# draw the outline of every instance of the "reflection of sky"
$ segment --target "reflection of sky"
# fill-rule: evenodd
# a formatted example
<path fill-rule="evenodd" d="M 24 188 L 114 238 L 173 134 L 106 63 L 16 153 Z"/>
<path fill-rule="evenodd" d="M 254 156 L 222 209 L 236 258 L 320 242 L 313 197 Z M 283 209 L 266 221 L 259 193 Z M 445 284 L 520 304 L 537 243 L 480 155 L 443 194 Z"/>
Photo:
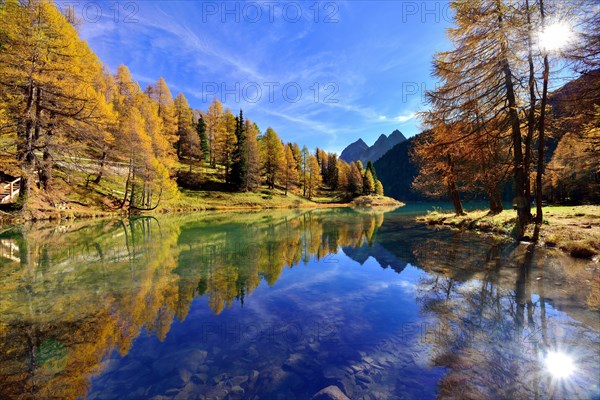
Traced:
<path fill-rule="evenodd" d="M 322 375 L 324 371 L 351 369 L 353 365 L 377 365 L 379 387 L 389 391 L 397 390 L 398 380 L 402 381 L 402 391 L 420 397 L 435 397 L 438 381 L 447 373 L 445 368 L 433 367 L 435 357 L 455 345 L 451 342 L 443 344 L 447 329 L 465 336 L 467 347 L 456 347 L 454 351 L 459 358 L 479 352 L 486 357 L 499 351 L 501 358 L 521 360 L 518 368 L 477 364 L 478 356 L 474 358 L 476 372 L 493 379 L 485 384 L 495 387 L 494 373 L 515 374 L 510 384 L 515 386 L 516 393 L 535 393 L 563 397 L 571 393 L 587 397 L 600 395 L 600 391 L 592 378 L 600 369 L 594 351 L 600 348 L 597 333 L 547 304 L 544 331 L 539 324 L 539 296 L 532 294 L 533 318 L 520 330 L 509 312 L 513 299 L 511 290 L 499 290 L 503 321 L 495 324 L 493 315 L 479 315 L 466 325 L 439 327 L 433 315 L 424 313 L 416 299 L 424 282 L 436 278 L 409 264 L 400 274 L 390 269 L 383 269 L 372 256 L 360 265 L 341 251 L 318 261 L 313 257 L 307 264 L 286 269 L 272 287 L 263 280 L 253 293 L 216 316 L 211 311 L 206 297 L 195 298 L 185 322 L 175 321 L 164 342 L 160 343 L 154 335 L 142 334 L 126 357 L 112 361 L 112 370 L 92 380 L 92 394 L 120 393 L 117 383 L 130 368 L 151 361 L 176 370 L 180 367 L 173 359 L 173 354 L 186 354 L 200 349 L 206 351 L 211 374 L 224 373 L 233 376 L 255 369 L 264 377 L 297 375 L 307 379 L 298 393 L 309 397 L 332 381 Z M 467 307 L 471 298 L 486 282 L 470 280 L 458 283 L 450 297 L 454 313 Z M 143 374 L 130 377 L 130 391 L 151 387 L 166 388 L 155 370 L 147 368 Z M 263 382 L 261 393 L 273 394 L 285 388 Z M 302 360 L 301 373 L 288 366 L 291 358 Z M 455 369 L 451 373 L 458 374 L 471 372 Z M 529 375 L 517 376 L 530 367 Z M 488 333 L 477 329 L 492 329 Z M 391 385 L 390 376 L 395 377 Z"/>
<path fill-rule="evenodd" d="M 431 335 L 432 341 L 440 352 L 455 358 L 450 364 L 454 366 L 452 374 L 463 375 L 463 379 L 479 381 L 470 384 L 470 389 L 478 387 L 486 393 L 502 393 L 501 398 L 512 391 L 526 397 L 535 396 L 558 398 L 595 398 L 600 396 L 600 342 L 596 326 L 589 326 L 552 307 L 550 298 L 543 306 L 541 297 L 533 293 L 525 297 L 526 302 L 519 308 L 515 291 L 490 286 L 488 282 L 473 279 L 464 282 L 452 281 L 452 290 L 446 292 L 447 286 L 435 289 L 430 275 L 420 294 L 425 298 L 437 299 L 439 305 L 450 310 L 447 314 L 443 311 L 439 313 L 441 319 L 448 322 L 437 325 Z M 494 392 L 493 383 L 488 389 L 485 376 L 510 378 L 505 389 L 495 388 L 501 392 Z"/>
<path fill-rule="evenodd" d="M 341 385 L 350 398 L 360 398 L 363 392 L 384 394 L 404 392 L 417 398 L 462 395 L 451 390 L 471 390 L 487 398 L 598 398 L 600 319 L 585 303 L 594 292 L 579 284 L 593 277 L 593 262 L 578 261 L 540 248 L 529 254 L 524 246 L 503 243 L 483 235 L 415 227 L 414 215 L 400 212 L 388 213 L 376 229 L 368 215 L 345 210 L 330 211 L 283 214 L 281 219 L 266 212 L 230 223 L 231 214 L 202 214 L 199 221 L 190 223 L 188 216 L 160 220 L 134 219 L 125 236 L 116 239 L 125 227 L 118 221 L 75 226 L 56 235 L 53 228 L 33 230 L 19 242 L 18 256 L 29 265 L 12 261 L 3 263 L 5 301 L 1 319 L 17 323 L 0 332 L 4 335 L 0 376 L 0 392 L 20 390 L 13 382 L 17 373 L 29 382 L 44 373 L 59 380 L 37 386 L 53 392 L 76 379 L 85 384 L 100 355 L 116 346 L 122 351 L 103 360 L 100 376 L 92 377 L 91 398 L 150 398 L 157 394 L 186 399 L 199 392 L 211 398 L 224 396 L 216 392 L 241 384 L 249 398 L 255 393 L 264 398 L 310 396 L 329 384 Z M 28 363 L 15 370 L 13 361 L 27 359 L 33 353 L 39 366 L 27 377 Z M 318 252 L 321 256 L 307 254 L 307 262 L 279 271 L 285 259 L 299 260 L 305 253 Z M 26 353 L 32 330 L 40 344 Z M 335 254 L 324 255 L 333 243 L 344 244 Z M 22 249 L 40 249 L 41 259 Z M 358 239 L 369 236 L 371 248 Z"/>
<path fill-rule="evenodd" d="M 541 297 L 533 291 L 543 287 L 522 277 L 517 286 L 523 293 L 518 301 L 515 286 L 519 269 L 499 268 L 500 279 L 491 272 L 476 274 L 486 268 L 481 257 L 488 250 L 488 243 L 482 239 L 473 244 L 468 253 L 468 259 L 448 259 L 449 241 L 430 243 L 418 234 L 418 230 L 406 231 L 431 254 L 414 258 L 413 265 L 421 261 L 431 270 L 443 264 L 464 279 L 451 281 L 448 275 L 429 273 L 394 256 L 396 248 L 389 244 L 390 235 L 377 239 L 373 247 L 345 248 L 318 260 L 312 255 L 307 263 L 285 269 L 271 287 L 264 278 L 255 290 L 215 316 L 205 295 L 194 299 L 185 321 L 175 320 L 162 344 L 154 334 L 144 333 L 137 338 L 130 352 L 122 359 L 116 354 L 106 362 L 107 370 L 92 380 L 91 397 L 135 395 L 176 394 L 181 381 L 181 368 L 192 363 L 186 361 L 190 354 L 199 354 L 211 390 L 215 391 L 228 379 L 256 370 L 259 377 L 251 391 L 267 398 L 280 394 L 309 397 L 331 383 L 354 391 L 354 397 L 366 390 L 387 393 L 404 393 L 420 398 L 433 398 L 449 385 L 456 390 L 455 379 L 464 380 L 466 387 L 485 397 L 506 397 L 511 393 L 524 397 L 592 397 L 600 395 L 595 377 L 600 375 L 598 326 L 591 326 L 554 307 L 552 299 L 546 299 L 543 313 Z M 508 245 L 508 251 L 497 251 L 503 265 L 514 265 L 520 253 Z M 395 239 L 406 255 L 415 251 L 404 236 L 398 235 Z M 193 253 L 179 259 L 181 270 L 193 269 Z M 401 267 L 400 273 L 379 264 L 378 259 Z M 460 254 L 461 243 L 453 240 L 452 249 Z M 387 219 L 375 238 L 391 226 Z M 434 237 L 443 239 L 452 233 L 443 231 Z M 219 376 L 228 376 L 225 381 L 218 381 Z M 237 262 L 243 263 L 243 252 Z"/>
<path fill-rule="evenodd" d="M 309 397 L 328 383 L 319 374 L 328 367 L 343 368 L 360 363 L 365 354 L 388 375 L 407 376 L 407 390 L 433 397 L 435 393 L 435 383 L 444 370 L 428 366 L 427 351 L 420 342 L 424 319 L 419 314 L 413 290 L 423 272 L 409 265 L 401 275 L 390 269 L 382 269 L 374 259 L 370 257 L 362 266 L 339 251 L 335 256 L 335 262 L 313 259 L 306 265 L 285 269 L 280 279 L 271 287 L 264 281 L 242 302 L 237 302 L 217 316 L 210 311 L 206 297 L 195 298 L 185 322 L 174 322 L 163 344 L 155 336 L 142 334 L 127 356 L 115 365 L 117 369 L 129 364 L 140 362 L 151 353 L 159 360 L 184 349 L 206 349 L 218 367 L 224 371 L 235 370 L 235 366 L 223 360 L 223 353 L 231 354 L 226 359 L 234 360 L 245 354 L 248 348 L 256 348 L 269 366 L 265 370 L 284 362 L 293 352 L 316 358 L 310 348 L 317 342 L 320 354 L 330 354 L 314 366 L 316 375 L 306 386 L 304 395 Z M 120 375 L 108 373 L 93 380 L 93 391 L 103 392 Z M 132 384 L 144 387 L 159 379 L 150 373 Z M 259 364 L 248 363 L 244 368 L 261 370 Z M 220 349 L 219 354 L 210 354 L 216 348 Z M 418 385 L 411 379 L 420 378 Z"/>

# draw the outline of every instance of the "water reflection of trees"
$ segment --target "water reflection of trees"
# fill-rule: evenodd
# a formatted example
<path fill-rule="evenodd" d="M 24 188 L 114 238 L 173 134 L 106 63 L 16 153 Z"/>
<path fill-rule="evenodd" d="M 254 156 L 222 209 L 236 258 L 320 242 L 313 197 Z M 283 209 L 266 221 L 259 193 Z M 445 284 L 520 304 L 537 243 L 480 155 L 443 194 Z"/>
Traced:
<path fill-rule="evenodd" d="M 582 308 L 590 291 L 582 287 L 562 289 L 562 285 L 567 283 L 562 275 L 563 268 L 557 264 L 568 259 L 547 257 L 545 252 L 532 246 L 517 246 L 502 244 L 483 246 L 472 242 L 469 247 L 459 233 L 454 241 L 426 244 L 425 248 L 438 249 L 427 252 L 415 251 L 419 265 L 439 272 L 427 276 L 420 282 L 417 298 L 425 314 L 434 317 L 424 340 L 433 347 L 432 365 L 447 367 L 448 371 L 438 384 L 441 398 L 582 398 L 591 395 L 589 384 L 600 371 L 595 360 L 599 344 L 592 339 L 599 328 L 595 314 Z M 569 380 L 560 380 L 549 375 L 543 362 L 545 355 L 557 349 L 573 356 L 580 369 Z M 576 320 L 559 321 L 548 316 L 548 299 L 558 308 L 579 304 L 579 311 L 571 314 Z"/>
<path fill-rule="evenodd" d="M 100 370 L 100 363 L 110 350 L 116 349 L 123 354 L 127 353 L 133 340 L 143 328 L 153 331 L 160 337 L 165 337 L 173 317 L 164 312 L 174 301 L 173 277 L 168 273 L 176 266 L 177 254 L 167 250 L 176 244 L 177 236 L 176 228 L 160 235 L 160 247 L 152 245 L 158 225 L 149 219 L 124 221 L 107 221 L 92 225 L 67 225 L 45 228 L 22 229 L 3 234 L 5 240 L 12 240 L 20 250 L 16 260 L 1 259 L 3 292 L 0 305 L 0 398 L 76 398 L 85 394 L 88 376 Z"/>
<path fill-rule="evenodd" d="M 370 241 L 383 221 L 383 213 L 359 213 L 343 210 L 325 214 L 318 211 L 271 214 L 239 214 L 232 223 L 231 216 L 216 216 L 190 222 L 182 217 L 158 221 L 152 218 L 141 218 L 124 221 L 105 221 L 94 224 L 79 224 L 15 229 L 1 233 L 0 259 L 3 292 L 0 298 L 0 398 L 76 398 L 85 396 L 90 375 L 100 372 L 103 360 L 114 350 L 127 355 L 134 339 L 144 330 L 162 339 L 166 337 L 174 318 L 185 319 L 194 298 L 203 295 L 208 297 L 210 307 L 217 315 L 236 301 L 242 302 L 263 280 L 273 286 L 285 268 L 307 263 L 313 258 L 321 259 L 337 252 L 339 246 L 358 246 Z"/>
<path fill-rule="evenodd" d="M 545 397 L 564 394 L 547 381 L 534 356 L 561 342 L 582 354 L 589 354 L 590 340 L 580 323 L 599 329 L 596 314 L 582 311 L 581 305 L 598 297 L 598 293 L 575 283 L 595 278 L 593 273 L 580 266 L 563 268 L 566 259 L 485 238 L 450 232 L 421 235 L 418 230 L 383 226 L 383 213 L 358 212 L 350 210 L 217 214 L 190 220 L 188 215 L 158 220 L 147 218 L 13 230 L 0 234 L 0 269 L 3 291 L 0 301 L 0 398 L 78 398 L 86 394 L 89 376 L 102 370 L 103 361 L 114 349 L 125 355 L 143 330 L 164 340 L 175 318 L 185 320 L 194 298 L 205 296 L 212 311 L 218 315 L 236 302 L 243 303 L 262 282 L 273 286 L 285 269 L 334 256 L 342 246 L 350 257 L 364 258 L 372 255 L 401 270 L 407 261 L 431 273 L 419 284 L 418 298 L 423 312 L 436 321 L 425 338 L 434 351 L 433 364 L 449 368 L 439 386 L 442 397 Z M 572 328 L 561 337 L 549 310 L 567 310 Z M 594 365 L 594 359 L 582 358 L 577 363 Z M 565 343 L 565 337 L 580 341 Z M 597 365 L 586 370 L 598 371 Z"/>
<path fill-rule="evenodd" d="M 316 211 L 292 214 L 286 214 L 281 217 L 262 218 L 259 223 L 254 219 L 241 220 L 222 226 L 214 227 L 212 222 L 201 221 L 184 226 L 179 241 L 181 248 L 179 265 L 176 271 L 185 287 L 181 293 L 189 302 L 198 295 L 207 295 L 212 310 L 218 314 L 231 305 L 237 299 L 242 302 L 247 295 L 253 292 L 263 279 L 271 286 L 279 279 L 284 268 L 290 268 L 307 263 L 313 258 L 317 260 L 336 254 L 341 246 L 359 246 L 372 240 L 377 228 L 383 223 L 383 213 L 360 213 L 340 209 L 334 216 L 331 211 L 324 213 Z M 182 306 L 187 309 L 188 305 L 183 301 Z"/>

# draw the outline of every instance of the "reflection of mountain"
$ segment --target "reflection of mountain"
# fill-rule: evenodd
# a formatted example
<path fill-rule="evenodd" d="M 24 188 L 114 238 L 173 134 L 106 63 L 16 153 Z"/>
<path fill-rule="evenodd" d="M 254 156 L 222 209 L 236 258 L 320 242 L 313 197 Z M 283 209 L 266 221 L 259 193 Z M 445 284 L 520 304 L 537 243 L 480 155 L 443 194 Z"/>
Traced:
<path fill-rule="evenodd" d="M 425 271 L 440 277 L 449 278 L 460 283 L 474 280 L 496 284 L 500 290 L 513 291 L 520 271 L 526 264 L 539 279 L 531 283 L 533 293 L 545 296 L 554 308 L 567 312 L 572 317 L 587 324 L 598 326 L 597 317 L 581 306 L 583 305 L 596 310 L 600 309 L 600 285 L 596 284 L 581 285 L 581 282 L 599 282 L 600 279 L 587 262 L 574 259 L 559 252 L 536 248 L 530 259 L 525 259 L 524 246 L 496 239 L 492 236 L 458 231 L 429 229 L 391 222 L 382 226 L 377 232 L 377 241 L 400 262 L 414 265 Z"/>
<path fill-rule="evenodd" d="M 1 234 L 0 251 L 2 294 L 0 301 L 0 398 L 41 398 L 56 397 L 70 399 L 85 396 L 90 375 L 100 372 L 102 361 L 115 350 L 127 355 L 133 341 L 144 330 L 163 341 L 175 317 L 184 320 L 195 297 L 206 295 L 210 307 L 216 315 L 253 292 L 263 279 L 271 286 L 279 279 L 283 269 L 337 252 L 340 246 L 358 246 L 371 239 L 383 220 L 383 214 L 361 214 L 348 210 L 338 210 L 324 213 L 316 210 L 307 212 L 240 214 L 231 223 L 231 215 L 219 214 L 204 216 L 195 221 L 178 217 L 160 222 L 149 217 L 122 221 L 107 221 L 96 224 L 15 230 Z"/>
<path fill-rule="evenodd" d="M 220 313 L 237 299 L 243 301 L 245 296 L 253 292 L 263 278 L 271 286 L 278 280 L 284 268 L 306 263 L 313 257 L 320 259 L 330 254 L 335 254 L 341 246 L 359 246 L 372 239 L 375 232 L 383 221 L 383 213 L 359 213 L 342 209 L 325 213 L 317 211 L 285 215 L 281 218 L 265 216 L 261 214 L 248 217 L 240 216 L 236 223 L 227 222 L 218 226 L 212 221 L 204 220 L 183 225 L 179 240 L 182 250 L 180 254 L 180 264 L 176 271 L 187 287 L 188 297 L 205 294 L 209 299 L 209 305 L 216 314 Z M 255 222 L 260 215 L 260 223 Z"/>
<path fill-rule="evenodd" d="M 366 243 L 359 247 L 346 247 L 342 248 L 343 252 L 352 259 L 362 264 L 370 257 L 374 258 L 382 268 L 390 267 L 398 273 L 403 271 L 407 264 L 406 262 L 400 260 L 393 254 L 388 251 L 380 244 L 376 243 L 370 246 Z"/>
<path fill-rule="evenodd" d="M 457 329 L 468 314 L 455 314 L 468 311 L 475 314 L 502 298 L 514 299 L 505 315 L 522 315 L 519 321 L 527 321 L 526 309 L 538 318 L 532 293 L 537 293 L 542 300 L 553 298 L 553 307 L 569 311 L 573 318 L 590 323 L 589 315 L 576 306 L 599 296 L 575 283 L 593 279 L 593 272 L 580 268 L 560 269 L 563 259 L 545 258 L 543 253 L 527 262 L 543 264 L 539 271 L 531 270 L 535 280 L 517 274 L 528 259 L 513 247 L 489 237 L 449 231 L 436 231 L 415 227 L 413 220 L 385 216 L 379 212 L 358 212 L 346 209 L 303 211 L 274 211 L 261 213 L 207 214 L 193 218 L 180 216 L 158 221 L 150 218 L 14 230 L 0 234 L 0 280 L 3 286 L 0 301 L 0 398 L 76 398 L 85 396 L 91 375 L 100 373 L 111 353 L 129 354 L 134 340 L 149 336 L 158 342 L 166 338 L 174 322 L 187 318 L 193 299 L 203 296 L 212 312 L 224 320 L 228 314 L 223 311 L 235 303 L 246 301 L 262 281 L 273 286 L 287 268 L 323 258 L 342 249 L 351 258 L 361 263 L 371 256 L 383 267 L 402 272 L 408 262 L 430 272 L 433 282 L 423 282 L 419 295 L 422 311 L 437 318 L 448 317 Z M 461 364 L 450 360 L 452 337 L 440 337 L 440 342 L 432 342 L 439 354 L 434 363 L 458 370 Z M 463 309 L 444 312 L 445 296 L 464 299 Z M 462 283 L 474 281 L 481 283 L 476 296 Z M 466 343 L 463 351 L 475 351 L 480 343 Z M 446 384 L 450 387 L 462 375 L 450 375 Z M 487 302 L 485 307 L 474 307 L 474 300 Z M 203 360 L 207 356 L 198 350 L 195 356 Z M 292 306 L 302 308 L 310 305 L 299 303 Z"/>

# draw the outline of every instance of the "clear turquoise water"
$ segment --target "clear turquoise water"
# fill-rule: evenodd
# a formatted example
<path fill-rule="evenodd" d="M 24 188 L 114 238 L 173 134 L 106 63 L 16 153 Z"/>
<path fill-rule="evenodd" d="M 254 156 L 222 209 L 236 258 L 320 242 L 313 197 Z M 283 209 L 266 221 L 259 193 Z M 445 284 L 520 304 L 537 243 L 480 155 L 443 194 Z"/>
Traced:
<path fill-rule="evenodd" d="M 424 207 L 408 207 L 390 213 L 341 209 L 193 215 L 64 225 L 48 225 L 13 229 L 0 234 L 0 398 L 86 398 L 93 399 L 226 398 L 309 399 L 322 388 L 334 385 L 352 399 L 433 398 L 600 398 L 600 315 L 596 309 L 598 264 L 477 234 L 431 229 L 414 223 L 414 218 Z"/>

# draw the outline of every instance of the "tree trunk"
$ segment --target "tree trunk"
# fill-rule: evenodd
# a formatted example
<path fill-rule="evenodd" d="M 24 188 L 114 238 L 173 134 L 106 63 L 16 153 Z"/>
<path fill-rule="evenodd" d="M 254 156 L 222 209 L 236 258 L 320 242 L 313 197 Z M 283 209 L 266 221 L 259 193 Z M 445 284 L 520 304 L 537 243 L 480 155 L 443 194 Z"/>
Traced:
<path fill-rule="evenodd" d="M 452 158 L 449 153 L 447 156 L 448 160 L 448 164 L 450 171 L 449 177 L 447 178 L 448 182 L 448 193 L 451 201 L 452 201 L 455 211 L 456 215 L 465 215 L 462 205 L 458 191 L 455 184 L 453 162 Z"/>
<path fill-rule="evenodd" d="M 528 81 L 530 102 L 529 106 L 527 134 L 525 140 L 524 168 L 525 170 L 525 196 L 527 199 L 531 199 L 531 186 L 529 176 L 530 176 L 532 152 L 531 145 L 535 129 L 536 92 L 535 91 L 535 72 L 533 58 L 532 44 L 533 30 L 531 22 L 531 15 L 529 3 L 529 0 L 526 0 L 527 16 L 528 36 L 527 40 L 528 46 L 528 54 L 529 76 Z"/>
<path fill-rule="evenodd" d="M 141 199 L 140 203 L 141 207 L 145 207 L 146 205 L 147 186 L 147 184 L 143 182 L 142 187 Z"/>
<path fill-rule="evenodd" d="M 38 140 L 40 138 L 41 126 L 41 122 L 40 124 L 41 118 L 41 90 L 39 87 L 37 90 L 35 113 L 34 125 L 33 140 L 34 142 Z"/>
<path fill-rule="evenodd" d="M 488 189 L 489 207 L 491 213 L 495 213 L 496 206 L 496 202 L 495 198 L 491 189 Z"/>
<path fill-rule="evenodd" d="M 35 100 L 36 89 L 32 81 L 28 88 L 26 107 L 24 111 L 25 119 L 19 123 L 17 134 L 20 140 L 17 143 L 17 152 L 16 157 L 21 163 L 21 176 L 19 198 L 24 205 L 30 194 L 30 175 L 33 165 L 35 164 L 32 149 L 32 127 L 31 114 Z"/>
<path fill-rule="evenodd" d="M 17 135 L 21 137 L 21 139 L 17 145 L 17 159 L 26 163 L 29 168 L 34 166 L 35 155 L 33 152 L 33 121 L 31 115 L 36 96 L 36 88 L 32 83 L 29 88 L 27 104 L 25 111 L 24 109 L 25 121 L 21 125 Z"/>
<path fill-rule="evenodd" d="M 124 206 L 126 202 L 128 197 L 128 193 L 130 182 L 133 167 L 132 162 L 132 160 L 130 160 L 130 164 L 126 181 L 125 186 L 124 192 L 124 196 L 120 207 L 122 209 Z"/>
<path fill-rule="evenodd" d="M 306 173 L 307 172 L 303 171 L 303 197 L 306 197 Z"/>
<path fill-rule="evenodd" d="M 509 110 L 509 120 L 511 128 L 511 134 L 513 150 L 513 172 L 515 183 L 515 198 L 517 209 L 517 223 L 513 234 L 519 238 L 523 236 L 527 225 L 531 219 L 530 201 L 526 196 L 526 176 L 525 172 L 519 114 L 517 108 L 516 96 L 514 90 L 514 85 L 512 79 L 512 71 L 507 57 L 508 47 L 505 38 L 501 45 L 502 52 L 501 57 L 501 63 L 504 76 L 506 94 Z M 499 14 L 499 21 L 502 26 L 502 16 Z"/>
<path fill-rule="evenodd" d="M 536 223 L 540 225 L 543 221 L 543 212 L 542 208 L 543 194 L 542 192 L 543 188 L 544 158 L 545 134 L 545 119 L 548 87 L 549 75 L 549 66 L 548 55 L 544 54 L 543 89 L 541 103 L 538 138 L 538 160 L 536 176 Z M 545 13 L 543 0 L 540 0 L 540 9 L 542 21 L 542 30 L 545 26 Z"/>
<path fill-rule="evenodd" d="M 211 141 L 210 148 L 210 155 L 209 153 L 210 165 L 213 168 L 217 167 L 216 166 L 216 157 L 214 153 L 213 145 L 213 141 Z"/>
<path fill-rule="evenodd" d="M 515 199 L 517 207 L 518 220 L 517 223 L 516 236 L 521 237 L 524 233 L 525 229 L 531 218 L 529 199 L 526 196 L 526 178 L 522 148 L 522 142 L 519 117 L 517 111 L 516 100 L 513 87 L 511 71 L 507 59 L 504 60 L 505 80 L 509 105 L 509 117 L 511 125 L 511 130 L 513 149 L 513 160 L 515 187 Z"/>
<path fill-rule="evenodd" d="M 100 166 L 97 177 L 96 178 L 94 181 L 95 184 L 99 184 L 100 183 L 103 176 L 105 163 L 107 156 L 107 155 L 106 151 L 103 151 Z"/>
<path fill-rule="evenodd" d="M 135 170 L 132 174 L 131 187 L 131 192 L 130 196 L 129 205 L 128 211 L 131 212 L 135 207 L 135 191 L 136 187 L 135 176 Z"/>
<path fill-rule="evenodd" d="M 26 172 L 22 172 L 21 176 L 20 185 L 19 198 L 22 204 L 24 205 L 28 198 L 30 193 L 30 182 L 29 177 Z"/>
<path fill-rule="evenodd" d="M 448 187 L 449 196 L 455 210 L 456 215 L 465 215 L 460 198 L 458 191 L 453 180 L 449 180 Z"/>
<path fill-rule="evenodd" d="M 494 194 L 496 198 L 496 203 L 498 207 L 498 213 L 502 212 L 503 211 L 502 198 L 500 191 L 497 186 L 496 188 L 495 186 L 495 192 Z"/>
<path fill-rule="evenodd" d="M 44 190 L 48 190 L 50 188 L 52 177 L 52 169 L 53 165 L 51 156 L 47 149 L 45 149 L 43 155 L 43 159 L 40 174 L 40 182 Z"/>
<path fill-rule="evenodd" d="M 489 204 L 490 212 L 493 214 L 497 214 L 501 211 L 501 205 L 498 204 L 497 199 L 494 188 L 489 188 L 491 189 L 488 189 Z M 499 210 L 500 207 L 500 211 Z"/>

